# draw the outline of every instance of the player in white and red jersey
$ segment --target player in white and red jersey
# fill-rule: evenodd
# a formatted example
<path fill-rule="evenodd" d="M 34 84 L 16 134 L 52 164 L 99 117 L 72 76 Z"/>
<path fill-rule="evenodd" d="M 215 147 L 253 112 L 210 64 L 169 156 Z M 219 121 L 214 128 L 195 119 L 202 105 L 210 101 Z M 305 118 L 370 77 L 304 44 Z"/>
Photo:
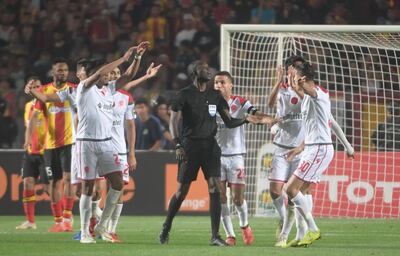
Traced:
<path fill-rule="evenodd" d="M 230 215 L 229 208 L 227 204 L 226 187 L 230 187 L 234 204 L 239 218 L 239 222 L 242 232 L 243 240 L 246 245 L 251 245 L 254 239 L 253 234 L 248 222 L 248 212 L 246 200 L 244 199 L 245 183 L 245 179 L 244 156 L 246 152 L 245 139 L 245 129 L 243 125 L 232 129 L 226 127 L 221 117 L 217 114 L 218 131 L 216 135 L 216 139 L 221 149 L 221 217 L 227 238 L 226 243 L 231 246 L 236 245 L 236 240 Z M 220 91 L 222 95 L 228 103 L 230 109 L 229 112 L 232 117 L 237 118 L 244 118 L 246 114 L 259 115 L 263 115 L 247 100 L 241 97 L 232 95 L 233 79 L 229 72 L 221 71 L 216 73 L 214 80 L 214 88 Z M 272 123 L 275 118 L 264 115 Z"/>
<path fill-rule="evenodd" d="M 110 181 L 110 187 L 107 196 L 104 210 L 99 222 L 95 228 L 96 233 L 100 234 L 104 240 L 113 242 L 113 238 L 107 231 L 105 226 L 108 222 L 120 197 L 123 185 L 121 169 L 119 161 L 118 153 L 113 146 L 111 140 L 111 132 L 114 119 L 114 101 L 113 96 L 115 89 L 121 87 L 120 85 L 125 83 L 132 78 L 125 74 L 114 83 L 108 84 L 109 73 L 119 65 L 128 60 L 135 49 L 140 49 L 142 43 L 137 47 L 132 47 L 125 53 L 123 57 L 115 61 L 100 68 L 96 73 L 80 83 L 77 89 L 77 106 L 79 119 L 76 143 L 78 168 L 81 173 L 82 185 L 82 194 L 80 202 L 81 222 L 81 243 L 95 243 L 88 230 L 91 208 L 91 196 L 93 191 L 94 181 L 97 174 L 104 176 Z"/>
<path fill-rule="evenodd" d="M 292 161 L 288 161 L 286 157 L 288 151 L 299 146 L 304 141 L 304 129 L 301 111 L 301 99 L 288 83 L 284 83 L 284 70 L 280 65 L 277 69 L 277 81 L 274 86 L 268 99 L 268 105 L 271 109 L 277 101 L 277 110 L 276 117 L 283 120 L 279 123 L 274 125 L 271 130 L 274 135 L 273 141 L 275 149 L 268 178 L 270 182 L 269 191 L 275 207 L 276 208 L 280 218 L 276 232 L 276 237 L 278 240 L 276 246 L 280 246 L 282 243 L 286 244 L 286 239 L 280 239 L 280 236 L 286 215 L 285 200 L 285 196 L 283 192 L 283 187 L 292 173 L 298 166 L 300 159 L 300 155 L 294 157 Z M 285 69 L 294 64 L 303 63 L 304 59 L 300 56 L 290 56 L 285 62 Z M 298 226 L 298 233 L 302 230 Z"/>
<path fill-rule="evenodd" d="M 307 190 L 311 183 L 315 183 L 319 182 L 321 175 L 328 167 L 333 158 L 334 152 L 331 136 L 331 131 L 330 127 L 331 123 L 331 105 L 328 91 L 321 86 L 315 84 L 313 79 L 314 75 L 313 69 L 309 63 L 305 62 L 306 63 L 296 64 L 289 69 L 289 77 L 292 86 L 302 100 L 301 110 L 304 119 L 305 135 L 304 143 L 301 146 L 304 150 L 301 157 L 299 165 L 290 178 L 287 185 L 287 191 L 288 198 L 295 206 L 306 222 L 308 231 L 297 245 L 302 246 L 308 246 L 314 241 L 320 238 L 320 231 L 315 222 L 310 208 L 304 195 L 301 190 Z M 292 157 L 290 151 L 287 157 Z"/>
<path fill-rule="evenodd" d="M 283 187 L 297 167 L 301 156 L 293 154 L 290 159 L 286 156 L 297 148 L 304 140 L 305 132 L 302 118 L 301 109 L 302 100 L 295 90 L 288 84 L 283 83 L 284 70 L 278 66 L 277 73 L 278 80 L 273 88 L 268 101 L 269 107 L 273 107 L 276 101 L 278 102 L 277 111 L 277 117 L 283 120 L 270 130 L 274 130 L 274 143 L 276 147 L 269 174 L 270 186 L 270 193 L 274 204 L 280 216 L 280 221 L 276 232 L 277 240 L 275 246 L 284 247 L 297 246 L 298 242 L 302 239 L 307 230 L 302 217 L 297 211 L 294 211 L 294 205 L 288 200 L 288 207 L 285 209 Z M 336 135 L 345 147 L 349 157 L 353 157 L 354 150 L 346 138 L 343 132 L 332 116 L 330 114 L 330 120 L 332 124 L 332 128 Z M 288 58 L 285 63 L 286 71 L 290 66 L 300 64 L 306 61 L 300 56 L 295 55 Z M 293 224 L 295 217 L 296 219 L 297 235 L 290 243 L 286 244 L 287 238 Z M 312 210 L 312 199 L 311 190 L 309 187 L 302 190 L 307 200 L 308 207 Z"/>

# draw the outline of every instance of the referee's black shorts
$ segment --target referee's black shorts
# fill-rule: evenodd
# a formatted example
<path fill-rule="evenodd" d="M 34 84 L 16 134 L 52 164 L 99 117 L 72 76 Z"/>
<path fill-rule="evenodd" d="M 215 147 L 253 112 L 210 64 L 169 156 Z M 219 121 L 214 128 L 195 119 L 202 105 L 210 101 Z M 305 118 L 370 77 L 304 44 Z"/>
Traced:
<path fill-rule="evenodd" d="M 72 145 L 67 145 L 58 148 L 52 149 L 46 149 L 44 152 L 44 157 L 46 172 L 49 174 L 51 174 L 51 178 L 55 180 L 55 181 L 59 180 L 63 178 L 63 172 L 71 173 L 71 149 Z"/>
<path fill-rule="evenodd" d="M 210 139 L 186 140 L 182 143 L 185 151 L 185 160 L 179 163 L 178 182 L 183 184 L 187 184 L 197 179 L 198 171 L 201 166 L 205 179 L 207 180 L 211 177 L 221 177 L 221 170 L 220 172 L 221 165 L 221 151 L 219 146 L 215 138 Z"/>
<path fill-rule="evenodd" d="M 30 154 L 26 152 L 25 151 L 23 158 L 23 162 L 21 172 L 22 178 L 32 177 L 36 179 L 40 178 L 39 182 L 37 183 L 49 184 L 49 178 L 45 170 L 43 155 L 35 154 Z"/>

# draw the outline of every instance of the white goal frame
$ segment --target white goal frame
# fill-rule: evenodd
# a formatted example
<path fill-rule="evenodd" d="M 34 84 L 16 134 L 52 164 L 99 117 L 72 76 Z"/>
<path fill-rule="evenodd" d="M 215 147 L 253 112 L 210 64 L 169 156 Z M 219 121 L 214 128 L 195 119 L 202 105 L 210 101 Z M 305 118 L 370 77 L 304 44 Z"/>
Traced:
<path fill-rule="evenodd" d="M 230 33 L 238 32 L 249 33 L 275 33 L 278 41 L 278 48 L 276 62 L 282 64 L 284 61 L 283 57 L 284 53 L 284 48 L 283 39 L 287 33 L 337 33 L 400 33 L 400 25 L 255 25 L 251 24 L 247 25 L 241 24 L 222 24 L 220 30 L 220 70 L 232 72 L 230 54 L 231 46 Z M 392 49 L 400 50 L 399 44 L 396 42 L 391 46 L 382 46 L 377 42 L 369 41 L 366 46 L 375 47 L 388 50 L 394 50 Z M 266 144 L 258 150 L 265 152 L 259 152 L 257 158 L 262 156 L 266 152 L 270 151 L 269 146 L 273 146 L 271 142 L 270 144 Z M 256 172 L 261 168 L 259 165 L 260 161 L 257 161 Z M 259 198 L 256 195 L 256 205 Z M 251 214 L 257 214 L 256 212 L 250 211 Z M 335 43 L 334 38 L 331 42 Z M 258 178 L 258 173 L 256 173 L 256 174 Z"/>

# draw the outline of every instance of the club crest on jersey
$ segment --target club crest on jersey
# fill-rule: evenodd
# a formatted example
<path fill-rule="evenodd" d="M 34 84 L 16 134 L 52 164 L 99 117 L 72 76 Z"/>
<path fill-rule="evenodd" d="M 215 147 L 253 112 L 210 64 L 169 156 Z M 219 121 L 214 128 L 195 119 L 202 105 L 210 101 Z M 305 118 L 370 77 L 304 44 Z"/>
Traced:
<path fill-rule="evenodd" d="M 210 116 L 214 117 L 216 114 L 217 110 L 217 106 L 215 105 L 208 105 L 208 111 L 210 115 Z"/>

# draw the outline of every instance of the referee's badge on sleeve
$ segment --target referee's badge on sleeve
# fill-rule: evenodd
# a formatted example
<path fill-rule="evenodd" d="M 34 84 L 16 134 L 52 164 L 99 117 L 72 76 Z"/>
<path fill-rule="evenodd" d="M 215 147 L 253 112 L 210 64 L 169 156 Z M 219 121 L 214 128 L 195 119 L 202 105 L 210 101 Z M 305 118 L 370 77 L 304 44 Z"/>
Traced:
<path fill-rule="evenodd" d="M 217 110 L 217 106 L 215 105 L 208 105 L 208 111 L 210 115 L 210 116 L 214 117 L 216 114 Z"/>

